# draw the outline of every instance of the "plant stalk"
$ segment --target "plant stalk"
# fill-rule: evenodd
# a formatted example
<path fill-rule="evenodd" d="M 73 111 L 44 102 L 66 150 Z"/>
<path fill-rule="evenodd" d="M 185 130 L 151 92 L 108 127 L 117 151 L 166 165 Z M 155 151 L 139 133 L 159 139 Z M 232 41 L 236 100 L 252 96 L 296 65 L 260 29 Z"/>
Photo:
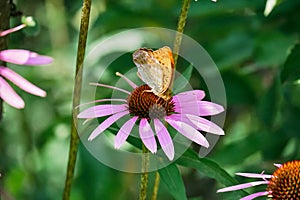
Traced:
<path fill-rule="evenodd" d="M 144 144 L 142 144 L 142 150 L 143 154 L 142 161 L 142 172 L 141 177 L 140 190 L 140 194 L 139 199 L 142 200 L 146 200 L 147 194 L 148 179 L 149 161 L 149 152 L 147 148 L 146 148 Z"/>
<path fill-rule="evenodd" d="M 0 14 L 1 18 L 0 23 L 0 31 L 6 30 L 9 29 L 10 10 L 10 2 L 7 0 L 0 0 Z M 8 48 L 7 41 L 8 36 L 3 36 L 5 37 L 0 37 L 0 51 Z M 3 114 L 3 101 L 0 97 L 0 122 L 1 122 Z M 6 63 L 2 61 L 0 61 L 0 65 L 2 66 L 6 66 Z"/>
<path fill-rule="evenodd" d="M 182 34 L 183 34 L 189 9 L 191 0 L 183 0 L 183 4 L 182 5 L 180 14 L 177 27 L 177 31 L 175 39 L 173 52 L 174 54 L 174 66 L 176 67 L 177 62 L 178 58 L 178 55 L 181 44 L 182 38 Z"/>
<path fill-rule="evenodd" d="M 183 0 L 183 3 L 181 9 L 180 15 L 178 21 L 177 28 L 177 32 L 175 38 L 173 51 L 174 61 L 174 71 L 176 68 L 176 66 L 178 58 L 179 50 L 181 45 L 182 37 L 184 30 L 189 9 L 191 1 L 189 0 Z M 160 182 L 160 177 L 158 171 L 157 171 L 153 190 L 151 200 L 156 200 L 157 198 L 158 190 Z M 172 89 L 173 83 L 173 82 L 172 82 L 171 87 Z"/>
<path fill-rule="evenodd" d="M 78 110 L 74 108 L 79 105 L 80 101 L 80 97 L 82 84 L 82 79 L 83 65 L 87 38 L 89 21 L 90 15 L 91 4 L 91 0 L 84 0 L 82 9 L 80 29 L 78 46 L 77 51 L 76 69 L 74 85 L 72 113 L 73 119 L 71 123 L 71 129 L 70 142 L 68 162 L 67 169 L 65 184 L 63 194 L 63 200 L 68 200 L 70 197 L 71 187 L 73 179 L 76 162 L 78 147 L 79 141 L 79 137 L 76 130 Z"/>

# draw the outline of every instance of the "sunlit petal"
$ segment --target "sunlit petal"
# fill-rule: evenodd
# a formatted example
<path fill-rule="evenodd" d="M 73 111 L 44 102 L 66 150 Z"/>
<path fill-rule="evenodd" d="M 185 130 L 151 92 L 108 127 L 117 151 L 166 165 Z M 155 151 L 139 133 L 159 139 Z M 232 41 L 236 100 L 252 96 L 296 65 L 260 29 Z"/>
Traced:
<path fill-rule="evenodd" d="M 154 119 L 154 125 L 156 134 L 158 138 L 158 140 L 162 148 L 169 160 L 173 160 L 174 158 L 174 147 L 171 136 L 170 136 L 168 131 L 167 129 L 160 120 L 156 119 Z"/>
<path fill-rule="evenodd" d="M 270 182 L 266 181 L 257 181 L 253 182 L 241 184 L 236 185 L 224 188 L 218 190 L 217 193 L 224 192 L 239 190 L 255 186 L 264 184 L 268 184 Z"/>
<path fill-rule="evenodd" d="M 0 60 L 4 60 L 3 61 L 21 65 L 42 65 L 51 63 L 53 60 L 54 59 L 48 56 L 43 56 L 31 51 L 20 49 L 10 49 L 8 50 L 4 50 L 0 51 Z"/>
<path fill-rule="evenodd" d="M 6 67 L 0 66 L 0 74 L 4 77 L 12 82 L 17 86 L 23 90 L 34 95 L 44 97 L 46 96 L 46 92 L 43 90 L 34 85 L 25 79 L 21 76 L 10 69 Z"/>
<path fill-rule="evenodd" d="M 181 121 L 175 120 L 177 119 L 172 119 L 172 116 L 167 116 L 169 117 L 165 117 L 165 120 L 174 128 L 180 133 L 184 135 L 184 136 L 200 145 L 205 147 L 208 148 L 209 146 L 209 144 L 205 137 L 198 131 L 196 129 L 189 125 Z"/>
<path fill-rule="evenodd" d="M 114 105 L 106 104 L 104 105 L 100 105 L 94 106 L 83 111 L 76 117 L 81 118 L 94 118 L 101 117 L 113 114 L 127 110 L 127 106 L 126 104 Z"/>
<path fill-rule="evenodd" d="M 125 112 L 121 112 L 113 115 L 109 117 L 100 124 L 91 134 L 88 139 L 90 141 L 92 140 L 100 134 L 109 127 L 115 122 L 122 117 L 129 113 L 129 111 L 123 111 Z"/>
<path fill-rule="evenodd" d="M 259 178 L 268 179 L 272 177 L 272 175 L 262 174 L 248 173 L 235 173 L 236 175 L 252 178 Z"/>
<path fill-rule="evenodd" d="M 150 125 L 147 120 L 147 119 L 142 118 L 144 119 L 141 119 L 139 129 L 139 133 L 142 140 L 145 145 L 152 153 L 156 153 L 157 149 L 157 146 L 156 141 L 154 135 L 154 133 Z"/>
<path fill-rule="evenodd" d="M 135 116 L 129 120 L 121 127 L 116 136 L 114 142 L 115 148 L 118 149 L 122 146 L 128 137 L 134 125 L 138 118 L 139 117 Z"/>
<path fill-rule="evenodd" d="M 259 192 L 252 194 L 251 194 L 240 199 L 241 200 L 251 200 L 258 197 L 263 196 L 265 196 L 269 194 L 267 191 L 262 191 L 264 192 Z"/>
<path fill-rule="evenodd" d="M 0 98 L 4 100 L 5 102 L 14 107 L 18 109 L 20 109 L 24 108 L 25 104 L 21 97 L 17 94 L 15 92 L 11 86 L 1 77 L 0 78 Z"/>

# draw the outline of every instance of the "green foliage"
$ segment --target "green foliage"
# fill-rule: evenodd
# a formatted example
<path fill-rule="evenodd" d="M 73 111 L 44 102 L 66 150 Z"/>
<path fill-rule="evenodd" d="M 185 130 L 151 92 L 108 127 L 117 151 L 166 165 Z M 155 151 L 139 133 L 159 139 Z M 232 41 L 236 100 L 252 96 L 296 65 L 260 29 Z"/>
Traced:
<path fill-rule="evenodd" d="M 161 178 L 164 183 L 169 191 L 175 199 L 180 200 L 186 200 L 185 189 L 181 175 L 179 170 L 176 164 L 170 164 L 170 165 L 158 171 L 161 177 Z"/>

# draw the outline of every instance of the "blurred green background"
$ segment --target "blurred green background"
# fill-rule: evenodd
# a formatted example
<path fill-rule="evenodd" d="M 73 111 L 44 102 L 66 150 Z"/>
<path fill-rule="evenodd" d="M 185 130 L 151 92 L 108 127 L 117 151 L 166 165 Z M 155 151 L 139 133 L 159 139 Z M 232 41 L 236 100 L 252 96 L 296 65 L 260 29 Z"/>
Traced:
<path fill-rule="evenodd" d="M 225 136 L 221 138 L 215 148 L 208 156 L 233 176 L 235 172 L 250 172 L 259 173 L 264 170 L 271 174 L 275 169 L 272 163 L 281 163 L 291 160 L 299 159 L 300 153 L 299 145 L 300 131 L 300 48 L 299 44 L 300 18 L 300 0 L 281 1 L 268 16 L 264 16 L 265 1 L 257 0 L 220 0 L 216 3 L 206 0 L 191 1 L 185 33 L 200 43 L 208 52 L 218 67 L 225 85 L 228 105 L 225 126 Z M 3 199 L 61 199 L 64 184 L 69 144 L 73 82 L 82 1 L 74 0 L 48 0 L 40 1 L 29 0 L 25 1 L 15 1 L 17 8 L 25 14 L 34 16 L 39 21 L 39 28 L 34 30 L 26 29 L 10 35 L 8 48 L 24 48 L 54 57 L 54 63 L 48 66 L 31 68 L 8 65 L 31 81 L 47 91 L 47 97 L 42 99 L 16 89 L 25 101 L 26 107 L 22 110 L 17 110 L 4 104 L 4 117 L 0 124 L 0 150 L 1 154 L 0 165 L 0 194 Z M 167 28 L 175 30 L 182 2 L 173 0 L 149 0 L 145 1 L 129 0 L 108 1 L 96 0 L 92 2 L 92 9 L 88 42 L 88 51 L 95 41 L 113 33 L 127 29 L 151 26 Z M 84 146 L 80 144 L 74 183 L 71 193 L 71 199 L 137 199 L 139 188 L 139 175 L 119 172 L 100 163 L 87 152 Z M 216 190 L 224 186 L 200 171 L 190 168 L 180 167 L 182 174 L 188 199 L 201 200 L 230 199 L 226 194 L 216 194 Z M 130 59 L 126 59 L 105 71 L 113 76 L 116 70 L 120 71 L 132 68 L 133 63 Z M 162 180 L 157 199 L 173 199 Z M 190 81 L 194 88 L 202 88 L 198 76 L 193 74 Z M 107 84 L 115 82 L 116 78 L 104 79 Z M 18 23 L 19 18 L 13 18 L 12 26 Z M 247 182 L 245 178 L 236 177 L 239 182 Z M 150 173 L 150 183 L 154 181 L 154 174 Z M 259 187 L 247 191 L 259 191 Z"/>

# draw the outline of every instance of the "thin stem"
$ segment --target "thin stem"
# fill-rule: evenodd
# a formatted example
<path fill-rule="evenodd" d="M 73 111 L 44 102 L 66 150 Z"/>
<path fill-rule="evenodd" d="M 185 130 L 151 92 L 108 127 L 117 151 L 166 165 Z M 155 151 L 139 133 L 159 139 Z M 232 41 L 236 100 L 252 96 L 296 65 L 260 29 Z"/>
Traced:
<path fill-rule="evenodd" d="M 76 130 L 76 126 L 77 122 L 76 117 L 78 114 L 78 109 L 74 109 L 80 104 L 80 97 L 82 81 L 83 64 L 85 52 L 86 43 L 88 31 L 89 20 L 91 4 L 91 0 L 84 0 L 82 10 L 80 30 L 78 46 L 76 66 L 76 70 L 74 88 L 72 112 L 73 119 L 71 123 L 71 131 L 70 142 L 69 155 L 65 185 L 63 195 L 63 200 L 69 199 L 70 195 L 71 187 L 74 174 L 75 167 L 78 148 L 79 141 L 79 137 Z"/>
<path fill-rule="evenodd" d="M 142 146 L 143 157 L 142 158 L 142 172 L 141 177 L 140 190 L 140 194 L 139 199 L 141 200 L 145 200 L 147 195 L 148 178 L 149 160 L 149 152 L 147 148 L 146 148 L 144 144 Z"/>
<path fill-rule="evenodd" d="M 187 17 L 188 13 L 188 10 L 190 6 L 190 0 L 183 0 L 183 4 L 182 5 L 180 14 L 177 27 L 177 32 L 174 44 L 174 50 L 173 48 L 174 56 L 174 66 L 176 67 L 178 56 L 179 50 L 181 45 L 182 37 L 182 36 L 186 22 Z"/>
<path fill-rule="evenodd" d="M 0 14 L 1 18 L 0 23 L 0 31 L 5 30 L 6 30 L 9 28 L 10 10 L 10 6 L 9 1 L 0 1 Z M 6 49 L 7 49 L 7 37 L 0 37 L 0 51 Z M 3 101 L 0 97 L 0 122 L 2 118 L 3 108 Z M 6 63 L 0 60 L 0 65 L 2 66 L 6 66 Z"/>
<path fill-rule="evenodd" d="M 182 5 L 180 14 L 177 27 L 177 31 L 175 39 L 173 51 L 174 55 L 174 67 L 176 70 L 177 59 L 178 61 L 178 55 L 181 44 L 182 39 L 182 35 L 184 31 L 184 29 L 186 22 L 187 17 L 189 8 L 190 6 L 190 0 L 183 0 L 183 4 Z M 160 181 L 160 177 L 158 172 L 157 170 L 156 174 L 154 186 L 152 194 L 151 200 L 156 200 Z M 172 88 L 173 82 L 172 80 L 172 83 L 170 87 L 171 88 Z"/>
<path fill-rule="evenodd" d="M 156 171 L 155 181 L 152 195 L 151 200 L 156 200 L 157 198 L 158 191 L 160 182 L 160 176 L 158 171 Z"/>

